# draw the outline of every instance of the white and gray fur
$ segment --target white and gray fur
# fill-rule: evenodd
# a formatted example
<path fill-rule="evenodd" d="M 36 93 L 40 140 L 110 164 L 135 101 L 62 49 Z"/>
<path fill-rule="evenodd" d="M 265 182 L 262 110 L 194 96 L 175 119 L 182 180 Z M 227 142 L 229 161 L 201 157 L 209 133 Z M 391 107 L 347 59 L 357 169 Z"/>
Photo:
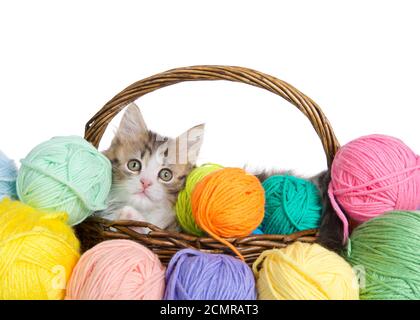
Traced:
<path fill-rule="evenodd" d="M 139 108 L 133 103 L 127 107 L 111 145 L 104 153 L 112 163 L 113 177 L 112 187 L 108 200 L 108 208 L 97 214 L 111 220 L 131 220 L 148 222 L 163 229 L 177 229 L 174 206 L 179 192 L 183 189 L 187 176 L 195 166 L 203 140 L 204 124 L 192 128 L 175 139 L 163 136 L 148 130 Z M 161 177 L 163 171 L 165 179 L 172 174 L 172 178 L 168 181 L 164 181 Z M 136 231 L 144 233 L 148 231 L 136 227 Z M 138 163 L 141 165 L 140 170 L 132 170 L 139 168 Z"/>

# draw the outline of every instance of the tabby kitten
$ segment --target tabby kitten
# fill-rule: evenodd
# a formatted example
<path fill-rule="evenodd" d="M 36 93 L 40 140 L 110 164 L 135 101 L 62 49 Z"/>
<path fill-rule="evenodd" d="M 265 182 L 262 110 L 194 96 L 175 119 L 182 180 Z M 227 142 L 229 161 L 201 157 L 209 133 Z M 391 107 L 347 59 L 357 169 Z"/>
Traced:
<path fill-rule="evenodd" d="M 163 229 L 176 229 L 176 220 L 173 208 L 179 192 L 183 189 L 187 176 L 195 166 L 203 140 L 204 128 L 203 124 L 192 128 L 180 136 L 174 139 L 160 135 L 148 130 L 139 108 L 133 103 L 127 107 L 119 127 L 109 149 L 104 152 L 112 163 L 113 177 L 112 187 L 108 200 L 108 208 L 96 214 L 112 220 L 132 220 L 149 222 Z M 135 228 L 136 231 L 144 233 L 148 231 L 141 228 Z"/>
<path fill-rule="evenodd" d="M 341 221 L 336 214 L 331 204 L 328 194 L 328 188 L 331 178 L 329 169 L 307 179 L 316 185 L 320 193 L 322 200 L 322 208 L 323 208 L 320 227 L 318 235 L 317 242 L 328 249 L 332 250 L 340 253 L 344 246 L 342 242 L 343 232 L 343 226 Z M 291 175 L 298 176 L 292 172 L 294 171 L 264 171 L 256 175 L 259 179 L 262 182 L 273 175 Z"/>

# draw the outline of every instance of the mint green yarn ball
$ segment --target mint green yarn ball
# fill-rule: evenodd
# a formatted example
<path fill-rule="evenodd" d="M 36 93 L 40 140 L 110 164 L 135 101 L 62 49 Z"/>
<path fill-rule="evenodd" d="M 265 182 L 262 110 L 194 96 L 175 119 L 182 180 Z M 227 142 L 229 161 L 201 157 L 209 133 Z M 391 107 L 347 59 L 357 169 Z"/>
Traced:
<path fill-rule="evenodd" d="M 395 211 L 383 214 L 368 221 L 357 227 L 353 232 L 348 243 L 345 257 L 358 273 L 360 286 L 360 298 L 366 300 L 420 300 L 420 211 Z"/>
<path fill-rule="evenodd" d="M 319 191 L 313 183 L 304 179 L 286 175 L 278 175 L 270 177 L 262 183 L 265 191 L 265 213 L 263 221 L 260 227 L 264 234 L 290 234 L 295 232 L 319 227 L 322 213 L 322 204 Z"/>
<path fill-rule="evenodd" d="M 76 136 L 68 137 L 56 137 L 37 146 L 22 160 L 17 180 L 17 191 L 19 199 L 28 205 L 40 210 L 51 212 L 63 211 L 69 214 L 69 225 L 76 225 L 84 220 L 95 211 L 106 209 L 106 200 L 110 191 L 112 180 L 112 169 L 110 161 L 83 138 Z"/>

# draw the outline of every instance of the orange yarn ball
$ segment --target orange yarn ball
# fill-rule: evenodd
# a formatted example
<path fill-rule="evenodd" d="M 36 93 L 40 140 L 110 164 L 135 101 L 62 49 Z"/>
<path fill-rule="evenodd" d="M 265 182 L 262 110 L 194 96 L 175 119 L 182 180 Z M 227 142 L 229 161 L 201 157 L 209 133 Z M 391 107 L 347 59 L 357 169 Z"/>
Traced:
<path fill-rule="evenodd" d="M 197 184 L 193 192 L 192 199 L 192 208 L 194 219 L 201 229 L 205 231 L 216 239 L 230 247 L 242 260 L 243 258 L 236 248 L 223 238 L 236 237 L 243 237 L 249 235 L 259 226 L 263 219 L 264 215 L 264 205 L 265 203 L 264 190 L 259 180 L 254 176 L 246 173 L 243 169 L 235 168 L 225 168 L 209 174 L 201 181 Z"/>

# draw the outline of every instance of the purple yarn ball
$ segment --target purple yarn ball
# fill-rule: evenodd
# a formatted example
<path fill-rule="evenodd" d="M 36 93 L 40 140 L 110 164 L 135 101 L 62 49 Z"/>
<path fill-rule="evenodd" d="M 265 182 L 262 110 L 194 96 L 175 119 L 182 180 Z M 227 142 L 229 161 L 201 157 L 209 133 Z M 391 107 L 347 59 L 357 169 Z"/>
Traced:
<path fill-rule="evenodd" d="M 169 263 L 166 274 L 166 289 L 164 299 L 167 300 L 256 300 L 256 295 L 255 279 L 252 271 L 247 264 L 238 259 L 228 255 L 203 253 L 197 250 L 188 249 L 184 249 L 175 254 Z"/>

